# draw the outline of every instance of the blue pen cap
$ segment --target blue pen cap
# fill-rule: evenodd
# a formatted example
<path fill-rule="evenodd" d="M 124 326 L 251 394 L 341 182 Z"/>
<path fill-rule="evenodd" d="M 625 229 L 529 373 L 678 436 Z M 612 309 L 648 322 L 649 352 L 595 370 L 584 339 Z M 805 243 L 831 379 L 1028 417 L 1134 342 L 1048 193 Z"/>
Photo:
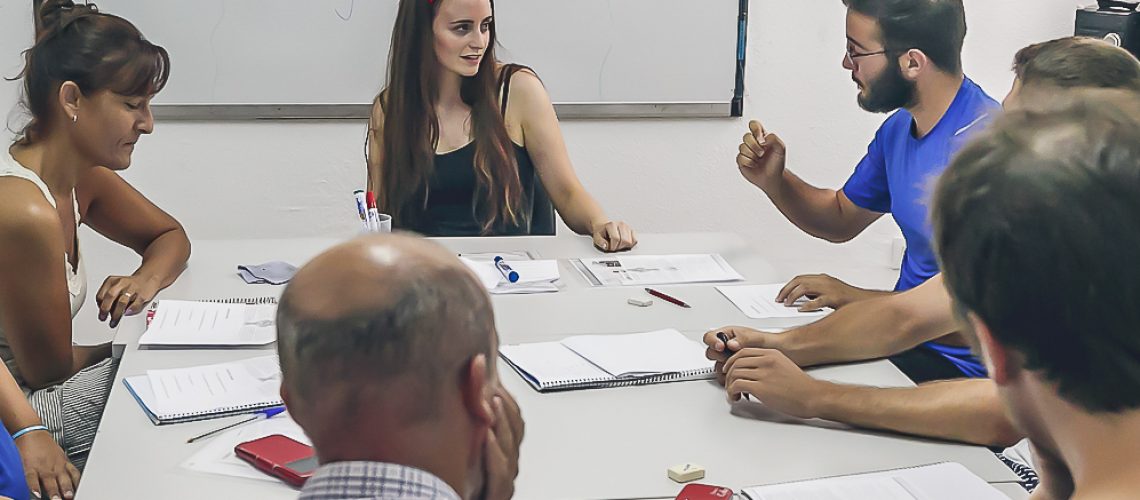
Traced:
<path fill-rule="evenodd" d="M 267 418 L 271 418 L 286 411 L 286 406 L 278 406 L 265 409 L 258 412 L 263 414 Z"/>
<path fill-rule="evenodd" d="M 501 256 L 496 256 L 494 259 L 495 266 L 500 272 L 510 283 L 516 283 L 519 279 L 519 274 L 510 267 Z"/>

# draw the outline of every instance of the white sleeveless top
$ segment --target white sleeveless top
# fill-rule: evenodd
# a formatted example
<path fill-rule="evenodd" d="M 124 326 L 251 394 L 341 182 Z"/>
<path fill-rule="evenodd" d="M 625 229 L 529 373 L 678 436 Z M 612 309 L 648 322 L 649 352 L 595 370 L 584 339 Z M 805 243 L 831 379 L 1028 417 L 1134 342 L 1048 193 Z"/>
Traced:
<path fill-rule="evenodd" d="M 63 257 L 63 264 L 65 268 L 70 301 L 71 316 L 74 318 L 86 299 L 87 281 L 81 252 L 79 252 L 76 268 L 72 270 L 67 253 Z M 57 207 L 55 199 L 45 183 L 36 174 L 19 163 L 12 157 L 10 151 L 6 150 L 0 156 L 0 177 L 15 177 L 24 179 L 36 185 L 53 208 Z M 28 389 L 15 362 L 9 343 L 4 332 L 0 326 L 0 356 L 22 389 L 27 393 Z M 79 214 L 78 205 L 73 191 L 72 195 L 76 226 L 76 240 L 75 247 L 78 253 L 78 228 Z"/>

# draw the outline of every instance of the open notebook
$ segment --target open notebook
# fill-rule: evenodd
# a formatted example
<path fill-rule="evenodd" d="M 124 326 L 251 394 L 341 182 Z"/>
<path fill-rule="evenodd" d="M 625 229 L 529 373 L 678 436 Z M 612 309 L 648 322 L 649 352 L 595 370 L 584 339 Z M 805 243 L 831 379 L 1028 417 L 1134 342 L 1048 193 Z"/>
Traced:
<path fill-rule="evenodd" d="M 712 378 L 713 365 L 704 355 L 706 347 L 674 330 L 668 329 L 651 332 L 621 335 L 588 335 L 569 337 L 560 341 L 500 346 L 500 356 L 539 392 L 614 387 Z"/>
<path fill-rule="evenodd" d="M 254 347 L 268 345 L 276 340 L 275 320 L 277 301 L 271 297 L 198 301 L 163 300 L 156 303 L 148 313 L 146 332 L 139 338 L 139 346 L 144 349 L 221 348 Z"/>
<path fill-rule="evenodd" d="M 146 374 L 124 378 L 124 384 L 153 423 L 160 425 L 210 419 L 255 412 L 262 409 L 284 405 L 279 395 L 281 378 L 277 355 L 258 357 L 240 361 L 185 368 L 160 370 L 148 370 Z"/>
<path fill-rule="evenodd" d="M 1008 500 L 1008 497 L 958 463 L 939 463 L 930 465 L 865 474 L 834 477 L 748 488 L 742 491 L 743 497 L 752 500 L 790 500 L 801 499 L 824 500 L 858 500 L 867 499 L 890 500 Z"/>

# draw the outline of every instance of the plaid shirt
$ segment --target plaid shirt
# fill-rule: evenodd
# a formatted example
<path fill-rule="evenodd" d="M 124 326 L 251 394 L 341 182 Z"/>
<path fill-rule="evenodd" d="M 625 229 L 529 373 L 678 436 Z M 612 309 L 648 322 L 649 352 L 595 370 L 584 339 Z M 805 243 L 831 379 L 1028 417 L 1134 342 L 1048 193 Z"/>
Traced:
<path fill-rule="evenodd" d="M 376 462 L 352 461 L 348 462 L 335 462 L 321 466 L 305 484 L 298 500 L 462 500 L 452 488 L 436 476 L 426 471 L 397 464 Z"/>

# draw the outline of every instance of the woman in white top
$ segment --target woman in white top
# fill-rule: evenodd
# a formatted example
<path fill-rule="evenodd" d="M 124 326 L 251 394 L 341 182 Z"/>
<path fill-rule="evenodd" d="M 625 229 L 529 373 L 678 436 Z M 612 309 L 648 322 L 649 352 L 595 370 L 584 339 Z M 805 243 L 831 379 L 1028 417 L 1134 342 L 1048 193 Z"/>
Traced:
<path fill-rule="evenodd" d="M 130 275 L 108 277 L 95 295 L 100 318 L 115 326 L 123 315 L 136 313 L 183 271 L 191 248 L 182 226 L 135 190 L 114 172 L 128 168 L 135 142 L 154 127 L 148 102 L 163 87 L 169 74 L 169 59 L 164 49 L 146 41 L 135 27 L 125 19 L 98 12 L 94 5 L 76 5 L 70 0 L 46 0 L 40 10 L 36 44 L 25 53 L 23 103 L 32 118 L 15 144 L 0 154 L 0 355 L 27 400 L 11 396 L 13 391 L 0 391 L 0 419 L 16 439 L 34 493 L 58 491 L 64 499 L 78 477 L 66 459 L 82 470 L 115 372 L 109 346 L 73 347 L 71 323 L 87 292 L 81 248 L 76 237 L 81 222 L 105 236 L 138 252 L 142 264 Z M 27 412 L 29 402 L 35 413 Z"/>

